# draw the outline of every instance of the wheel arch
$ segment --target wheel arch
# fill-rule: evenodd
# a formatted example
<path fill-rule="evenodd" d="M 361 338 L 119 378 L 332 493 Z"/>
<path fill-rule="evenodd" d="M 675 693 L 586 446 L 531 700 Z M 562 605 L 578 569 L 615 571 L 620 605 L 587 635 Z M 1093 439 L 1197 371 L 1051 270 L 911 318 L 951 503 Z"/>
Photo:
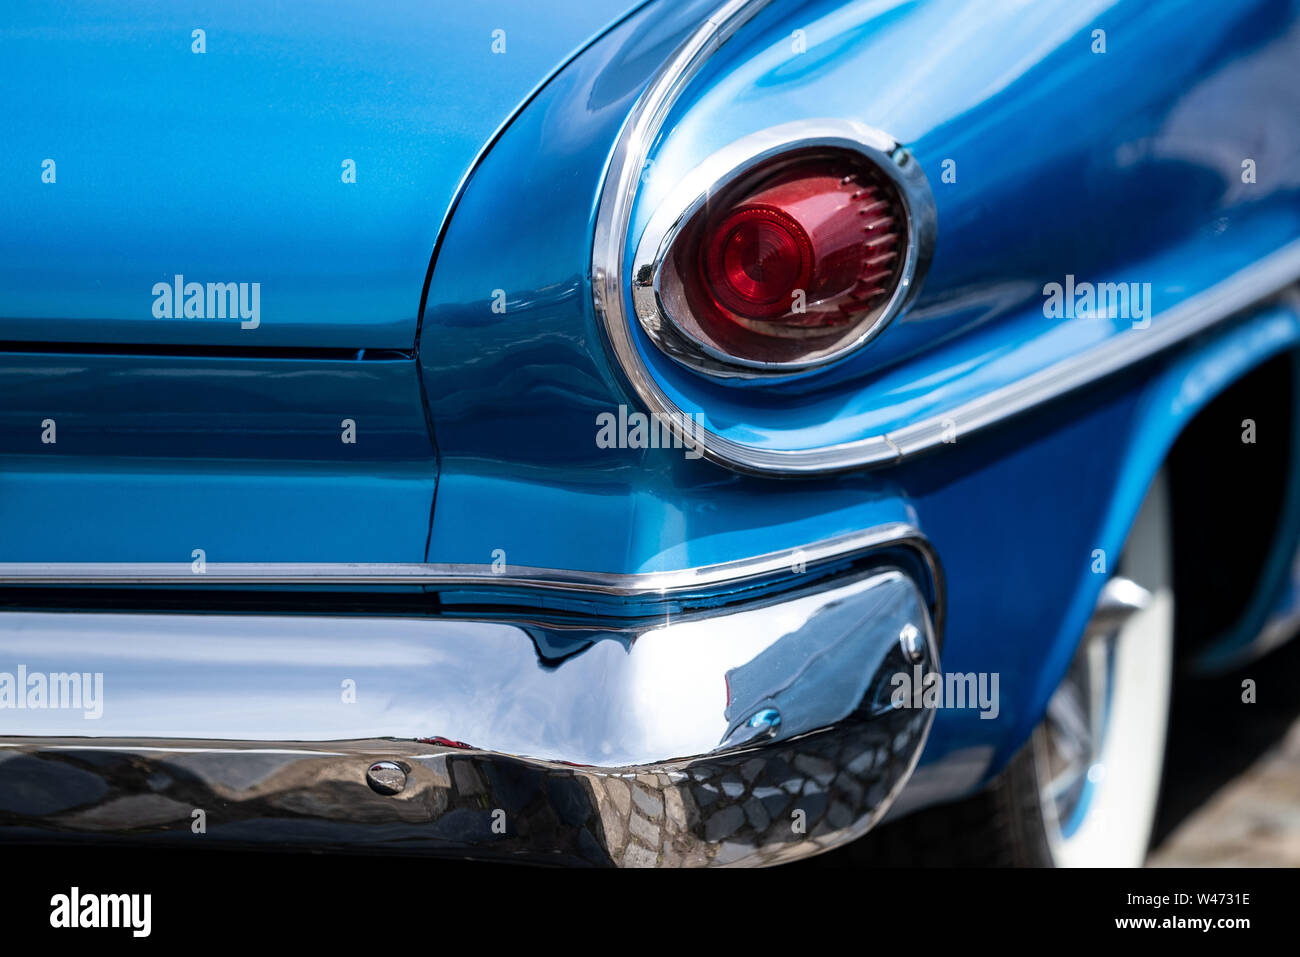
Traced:
<path fill-rule="evenodd" d="M 1143 388 L 1109 500 L 1094 539 L 1106 570 L 1113 568 L 1152 480 L 1167 461 L 1183 489 L 1195 484 L 1195 476 L 1188 477 L 1199 456 L 1214 452 L 1200 432 L 1204 424 L 1233 413 L 1246 396 L 1264 396 L 1270 383 L 1285 380 L 1288 389 L 1285 434 L 1269 437 L 1284 444 L 1283 511 L 1275 534 L 1262 538 L 1249 562 L 1241 561 L 1243 578 L 1258 568 L 1258 582 L 1240 587 L 1232 626 L 1201 637 L 1191 662 L 1201 669 L 1246 647 L 1269 617 L 1287 583 L 1287 574 L 1300 534 L 1300 490 L 1295 479 L 1300 463 L 1300 416 L 1295 407 L 1299 396 L 1295 385 L 1300 357 L 1300 297 L 1290 297 L 1255 310 L 1215 335 L 1203 337 L 1153 370 Z M 1084 567 L 1071 604 L 1052 643 L 1049 660 L 1033 693 L 1032 706 L 1022 713 L 1022 727 L 1009 739 L 1016 744 L 994 758 L 989 771 L 999 771 L 1041 718 L 1048 699 L 1065 673 L 1106 578 L 1095 563 Z M 1202 502 L 1191 494 L 1174 503 L 1174 577 L 1177 591 L 1181 567 L 1191 561 L 1209 565 L 1216 560 L 1208 540 L 1196 546 L 1196 530 L 1210 522 L 1234 522 L 1233 502 L 1218 501 L 1211 515 L 1196 514 Z M 1176 641 L 1180 641 L 1178 620 L 1189 610 L 1175 608 Z M 1232 477 L 1233 465 L 1219 460 L 1215 467 Z M 1256 417 L 1256 444 L 1250 451 L 1258 451 L 1261 415 Z M 1257 518 L 1269 514 L 1266 500 L 1255 511 Z M 1244 490 L 1247 473 L 1238 475 L 1237 490 Z M 1240 443 L 1241 425 L 1232 434 Z"/>

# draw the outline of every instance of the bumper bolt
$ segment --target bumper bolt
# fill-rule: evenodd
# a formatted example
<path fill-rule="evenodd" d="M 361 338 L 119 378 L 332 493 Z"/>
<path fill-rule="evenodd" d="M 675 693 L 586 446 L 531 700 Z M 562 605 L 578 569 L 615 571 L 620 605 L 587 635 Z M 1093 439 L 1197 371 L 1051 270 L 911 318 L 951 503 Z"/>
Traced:
<path fill-rule="evenodd" d="M 369 767 L 366 774 L 367 783 L 375 792 L 385 795 L 394 795 L 401 792 L 406 784 L 406 772 L 396 763 L 389 761 L 379 761 Z"/>
<path fill-rule="evenodd" d="M 917 627 L 913 624 L 909 623 L 902 628 L 899 635 L 900 646 L 904 654 L 910 663 L 918 665 L 925 657 L 924 643 Z"/>

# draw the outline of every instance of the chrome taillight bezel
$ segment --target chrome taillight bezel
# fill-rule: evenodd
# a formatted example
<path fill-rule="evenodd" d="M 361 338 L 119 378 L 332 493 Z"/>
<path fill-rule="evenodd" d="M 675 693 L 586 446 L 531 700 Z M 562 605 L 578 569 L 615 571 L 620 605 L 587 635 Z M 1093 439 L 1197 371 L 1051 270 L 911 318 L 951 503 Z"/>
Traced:
<path fill-rule="evenodd" d="M 661 351 L 677 363 L 714 378 L 769 378 L 796 375 L 831 364 L 864 347 L 907 308 L 918 292 L 932 257 L 937 228 L 933 196 L 921 166 L 909 151 L 885 133 L 854 121 L 834 119 L 797 121 L 763 130 L 738 140 L 715 153 L 691 170 L 657 207 L 638 240 L 633 259 L 631 290 L 633 307 L 640 326 Z M 906 220 L 904 258 L 894 290 L 878 313 L 852 336 L 806 358 L 780 362 L 755 360 L 723 352 L 692 331 L 699 323 L 685 297 L 674 293 L 668 260 L 680 235 L 714 197 L 725 194 L 733 184 L 760 168 L 786 157 L 818 151 L 840 151 L 853 155 L 892 183 L 902 204 Z"/>

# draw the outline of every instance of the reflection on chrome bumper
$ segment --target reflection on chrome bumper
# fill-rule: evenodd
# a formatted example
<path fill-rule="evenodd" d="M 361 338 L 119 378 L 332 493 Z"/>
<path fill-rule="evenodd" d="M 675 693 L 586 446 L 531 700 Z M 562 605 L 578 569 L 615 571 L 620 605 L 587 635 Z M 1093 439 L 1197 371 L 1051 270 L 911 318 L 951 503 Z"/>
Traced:
<path fill-rule="evenodd" d="M 755 606 L 613 631 L 478 620 L 26 613 L 0 615 L 0 672 L 103 674 L 102 718 L 87 718 L 85 708 L 7 707 L 0 711 L 0 835 L 11 838 L 87 837 L 378 847 L 548 862 L 638 865 L 773 863 L 816 852 L 862 834 L 883 814 L 916 764 L 933 712 L 890 707 L 893 674 L 938 668 L 932 618 L 921 592 L 905 572 L 888 568 Z M 207 833 L 193 832 L 200 809 Z M 367 772 L 381 760 L 396 767 Z"/>

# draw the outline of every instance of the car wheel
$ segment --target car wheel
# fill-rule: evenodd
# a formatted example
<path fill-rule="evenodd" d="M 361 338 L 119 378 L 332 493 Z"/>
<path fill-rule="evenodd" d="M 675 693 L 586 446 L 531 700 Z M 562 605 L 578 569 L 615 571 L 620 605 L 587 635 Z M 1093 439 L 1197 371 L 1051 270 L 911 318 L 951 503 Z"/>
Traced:
<path fill-rule="evenodd" d="M 1172 542 L 1167 477 L 1162 471 L 1152 483 L 1129 534 L 1114 575 L 1107 582 L 1067 674 L 1051 698 L 1044 718 L 1024 747 L 985 791 L 954 804 L 923 810 L 867 836 L 852 856 L 863 863 L 1049 866 L 1139 866 L 1145 858 L 1153 826 L 1161 776 L 1172 679 L 1174 609 Z"/>
<path fill-rule="evenodd" d="M 1128 538 L 1116 575 L 1107 582 L 1096 612 L 1065 679 L 1051 698 L 1046 716 L 1032 736 L 1023 759 L 1037 787 L 1037 814 L 1026 814 L 1023 825 L 1033 834 L 1041 830 L 1044 846 L 1037 862 L 1059 866 L 1139 866 L 1145 859 L 1155 815 L 1162 767 L 1172 679 L 1173 619 L 1172 554 L 1167 485 L 1163 472 L 1151 486 Z"/>

